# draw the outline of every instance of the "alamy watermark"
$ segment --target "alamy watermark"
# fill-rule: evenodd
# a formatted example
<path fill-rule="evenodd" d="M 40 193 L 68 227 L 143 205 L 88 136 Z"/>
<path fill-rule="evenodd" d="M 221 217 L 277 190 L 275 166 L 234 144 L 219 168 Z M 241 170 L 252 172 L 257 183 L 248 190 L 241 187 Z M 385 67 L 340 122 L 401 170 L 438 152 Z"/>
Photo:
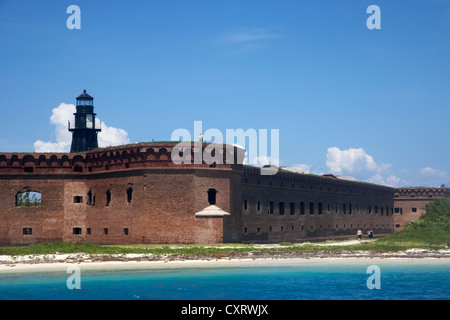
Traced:
<path fill-rule="evenodd" d="M 66 13 L 71 14 L 67 19 L 66 21 L 66 25 L 68 29 L 81 29 L 81 10 L 79 6 L 75 5 L 71 5 L 67 7 Z"/>
<path fill-rule="evenodd" d="M 367 268 L 366 273 L 371 274 L 368 278 L 366 282 L 366 284 L 367 288 L 371 290 L 374 289 L 381 289 L 381 270 L 379 266 L 375 265 L 371 265 Z"/>
<path fill-rule="evenodd" d="M 379 6 L 375 5 L 370 5 L 365 12 L 372 15 L 367 18 L 366 24 L 367 28 L 371 30 L 376 29 L 381 29 L 381 10 Z"/>
<path fill-rule="evenodd" d="M 173 149 L 171 155 L 173 164 L 201 164 L 204 162 L 209 165 L 216 164 L 247 164 L 261 166 L 261 175 L 273 175 L 278 171 L 279 161 L 279 129 L 270 129 L 270 142 L 268 139 L 268 129 L 255 129 L 251 128 L 244 131 L 243 129 L 225 129 L 225 141 L 224 135 L 219 129 L 211 128 L 203 132 L 202 127 L 202 121 L 194 121 L 194 128 L 193 139 L 189 130 L 182 128 L 177 129 L 172 132 L 171 141 L 181 141 Z M 209 141 L 209 144 L 203 148 L 204 141 Z M 248 152 L 245 150 L 248 141 Z M 267 153 L 270 145 L 270 155 Z M 224 146 L 225 142 L 225 153 L 223 152 Z"/>
<path fill-rule="evenodd" d="M 67 278 L 66 283 L 66 285 L 69 290 L 77 289 L 81 289 L 81 271 L 79 266 L 73 265 L 71 265 L 67 268 L 66 273 L 72 274 Z"/>

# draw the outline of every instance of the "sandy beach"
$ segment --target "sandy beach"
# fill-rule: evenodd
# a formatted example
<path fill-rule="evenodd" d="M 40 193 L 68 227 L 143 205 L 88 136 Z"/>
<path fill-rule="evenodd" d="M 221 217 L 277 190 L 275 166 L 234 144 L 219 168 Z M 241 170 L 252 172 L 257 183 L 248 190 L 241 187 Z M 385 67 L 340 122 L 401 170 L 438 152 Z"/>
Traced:
<path fill-rule="evenodd" d="M 108 269 L 165 268 L 189 268 L 212 267 L 251 266 L 257 265 L 270 264 L 350 263 L 368 263 L 372 264 L 393 262 L 398 263 L 428 263 L 432 262 L 450 264 L 450 249 L 433 251 L 420 249 L 411 249 L 402 252 L 390 253 L 354 252 L 339 254 L 312 254 L 290 255 L 262 255 L 256 256 L 249 254 L 244 256 L 219 258 L 209 257 L 199 257 L 155 256 L 147 254 L 107 255 L 61 254 L 52 255 L 14 256 L 0 256 L 0 273 L 25 272 L 65 271 L 69 266 L 78 265 L 82 270 L 95 269 Z"/>

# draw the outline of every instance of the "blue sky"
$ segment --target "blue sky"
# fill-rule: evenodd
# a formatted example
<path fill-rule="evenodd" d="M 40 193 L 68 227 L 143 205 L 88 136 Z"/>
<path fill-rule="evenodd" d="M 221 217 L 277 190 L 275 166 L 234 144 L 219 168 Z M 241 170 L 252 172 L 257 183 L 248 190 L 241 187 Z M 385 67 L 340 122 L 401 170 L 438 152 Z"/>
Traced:
<path fill-rule="evenodd" d="M 394 186 L 450 186 L 450 89 L 450 1 L 441 0 L 403 1 L 312 1 L 223 0 L 147 1 L 20 1 L 0 0 L 0 85 L 2 94 L 0 124 L 0 152 L 34 152 L 37 140 L 55 146 L 66 123 L 62 104 L 72 104 L 84 88 L 94 97 L 95 109 L 113 143 L 159 140 L 169 140 L 174 129 L 185 128 L 193 132 L 194 121 L 201 120 L 204 129 L 280 129 L 280 165 L 320 174 L 331 173 Z M 81 30 L 71 30 L 66 27 L 67 7 L 73 4 L 81 8 Z M 369 30 L 366 25 L 368 5 L 377 4 L 381 10 L 381 30 Z"/>

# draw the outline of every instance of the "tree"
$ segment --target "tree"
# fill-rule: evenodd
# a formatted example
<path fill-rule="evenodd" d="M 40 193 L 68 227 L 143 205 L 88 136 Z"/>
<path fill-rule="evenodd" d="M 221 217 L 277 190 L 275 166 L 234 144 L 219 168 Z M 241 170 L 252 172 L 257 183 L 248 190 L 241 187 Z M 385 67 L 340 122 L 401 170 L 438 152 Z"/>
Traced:
<path fill-rule="evenodd" d="M 446 222 L 450 221 L 450 201 L 447 199 L 435 199 L 435 200 L 426 204 L 425 209 L 425 214 L 420 218 L 426 220 L 427 220 L 431 222 Z"/>

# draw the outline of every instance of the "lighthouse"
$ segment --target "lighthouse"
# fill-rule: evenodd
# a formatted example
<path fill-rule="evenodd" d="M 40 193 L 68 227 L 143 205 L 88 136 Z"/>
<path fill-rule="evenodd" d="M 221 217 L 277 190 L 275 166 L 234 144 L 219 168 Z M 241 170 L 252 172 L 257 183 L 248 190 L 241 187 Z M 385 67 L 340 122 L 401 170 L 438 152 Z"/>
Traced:
<path fill-rule="evenodd" d="M 94 98 L 88 94 L 83 89 L 83 93 L 76 98 L 76 113 L 74 113 L 75 119 L 74 127 L 72 127 L 69 120 L 68 129 L 72 134 L 71 153 L 82 152 L 98 148 L 98 143 L 97 134 L 102 130 L 95 127 L 95 118 L 96 114 L 93 112 L 94 108 L 93 103 Z"/>

